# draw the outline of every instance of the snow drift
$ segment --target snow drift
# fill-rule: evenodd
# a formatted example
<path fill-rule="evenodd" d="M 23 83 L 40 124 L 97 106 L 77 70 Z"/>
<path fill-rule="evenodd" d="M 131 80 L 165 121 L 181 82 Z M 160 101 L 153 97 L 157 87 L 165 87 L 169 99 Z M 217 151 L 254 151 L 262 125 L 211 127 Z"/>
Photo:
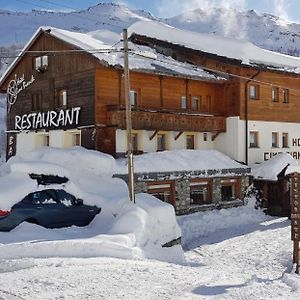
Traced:
<path fill-rule="evenodd" d="M 0 168 L 0 209 L 7 210 L 31 192 L 42 189 L 61 188 L 62 185 L 56 185 L 38 186 L 37 182 L 29 177 L 29 173 L 52 175 L 67 176 L 70 180 L 63 185 L 65 190 L 79 198 L 84 199 L 84 203 L 101 207 L 101 213 L 86 227 L 75 227 L 56 229 L 47 229 L 33 224 L 23 223 L 10 232 L 0 232 L 0 258 L 41 257 L 61 256 L 66 257 L 78 257 L 109 256 L 123 258 L 152 258 L 173 261 L 183 261 L 183 252 L 181 246 L 177 245 L 170 248 L 163 248 L 162 245 L 181 236 L 181 231 L 176 221 L 174 209 L 171 205 L 165 203 L 148 194 L 138 194 L 136 205 L 129 201 L 127 185 L 122 179 L 112 178 L 115 168 L 115 160 L 109 155 L 78 147 L 67 149 L 59 149 L 47 147 L 12 158 Z"/>

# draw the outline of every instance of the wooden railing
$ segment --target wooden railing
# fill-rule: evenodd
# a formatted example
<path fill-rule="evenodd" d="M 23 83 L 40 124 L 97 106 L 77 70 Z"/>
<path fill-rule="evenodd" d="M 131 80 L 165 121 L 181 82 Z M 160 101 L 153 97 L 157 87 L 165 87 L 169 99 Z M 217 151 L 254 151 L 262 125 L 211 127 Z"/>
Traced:
<path fill-rule="evenodd" d="M 157 130 L 180 131 L 214 132 L 215 133 L 226 132 L 226 118 L 223 116 L 219 116 L 190 112 L 169 111 L 142 109 L 133 109 L 131 114 L 132 116 L 132 128 L 138 130 Z M 115 126 L 121 129 L 126 129 L 126 118 L 125 109 L 120 106 L 108 106 L 108 119 L 107 117 L 108 125 Z"/>

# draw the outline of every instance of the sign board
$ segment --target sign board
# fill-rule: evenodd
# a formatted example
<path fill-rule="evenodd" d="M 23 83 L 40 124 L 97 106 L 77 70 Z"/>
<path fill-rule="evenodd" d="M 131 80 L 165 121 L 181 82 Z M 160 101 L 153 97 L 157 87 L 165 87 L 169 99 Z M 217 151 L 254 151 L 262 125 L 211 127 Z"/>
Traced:
<path fill-rule="evenodd" d="M 15 130 L 19 130 L 21 131 L 28 130 L 32 130 L 44 128 L 55 127 L 62 127 L 70 125 L 78 125 L 79 121 L 79 116 L 81 107 L 76 107 L 68 109 L 62 109 L 58 111 L 53 111 L 33 113 L 27 114 L 21 116 L 15 115 Z"/>
<path fill-rule="evenodd" d="M 14 105 L 17 100 L 19 93 L 26 89 L 26 88 L 32 84 L 35 80 L 34 76 L 32 75 L 30 79 L 26 81 L 25 79 L 25 75 L 23 74 L 20 78 L 19 76 L 18 78 L 16 73 L 15 76 L 9 83 L 7 89 L 7 99 L 9 107 L 9 112 L 11 106 Z"/>
<path fill-rule="evenodd" d="M 291 175 L 290 201 L 291 205 L 291 238 L 293 241 L 294 246 L 293 253 L 293 261 L 296 265 L 296 273 L 299 273 L 299 267 L 300 263 L 299 259 L 299 255 L 300 225 L 300 174 L 296 173 L 295 173 Z"/>
<path fill-rule="evenodd" d="M 6 160 L 7 160 L 16 154 L 16 150 L 17 134 L 15 133 L 8 133 L 7 136 L 7 145 Z"/>

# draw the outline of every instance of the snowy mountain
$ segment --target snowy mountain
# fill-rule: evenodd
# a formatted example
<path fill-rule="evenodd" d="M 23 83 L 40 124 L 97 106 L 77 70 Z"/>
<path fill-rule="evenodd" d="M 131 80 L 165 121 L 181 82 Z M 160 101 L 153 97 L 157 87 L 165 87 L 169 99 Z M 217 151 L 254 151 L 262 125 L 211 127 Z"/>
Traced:
<path fill-rule="evenodd" d="M 233 9 L 215 8 L 210 10 L 195 9 L 165 20 L 168 24 L 178 28 L 204 33 L 210 33 L 230 37 L 248 40 L 254 44 L 265 49 L 291 55 L 300 56 L 300 24 L 289 22 L 281 18 L 266 13 L 262 14 L 252 10 L 243 12 Z"/>
<path fill-rule="evenodd" d="M 166 19 L 160 19 L 153 17 L 150 13 L 140 10 L 132 10 L 124 5 L 109 3 L 101 3 L 85 10 L 70 12 L 57 12 L 34 10 L 30 12 L 15 12 L 0 10 L 0 46 L 8 46 L 14 44 L 24 44 L 33 34 L 38 27 L 47 25 L 72 31 L 85 32 L 93 31 L 97 29 L 103 29 L 112 31 L 116 33 L 120 33 L 122 29 L 127 27 L 140 20 L 159 20 L 176 27 L 203 33 L 211 33 L 249 40 L 256 45 L 266 49 L 299 56 L 300 54 L 300 24 L 290 22 L 275 16 L 268 14 L 262 14 L 252 10 L 243 12 L 234 9 L 214 8 L 208 10 L 198 9 L 185 12 L 177 16 Z"/>
<path fill-rule="evenodd" d="M 0 46 L 7 46 L 14 43 L 23 44 L 31 37 L 38 27 L 46 25 L 68 30 L 72 31 L 85 32 L 93 31 L 97 29 L 108 29 L 114 32 L 121 32 L 123 27 L 124 29 L 139 20 L 154 19 L 150 14 L 144 11 L 132 10 L 123 5 L 108 3 L 96 5 L 85 10 L 65 13 L 34 10 L 30 12 L 13 12 L 0 10 Z"/>

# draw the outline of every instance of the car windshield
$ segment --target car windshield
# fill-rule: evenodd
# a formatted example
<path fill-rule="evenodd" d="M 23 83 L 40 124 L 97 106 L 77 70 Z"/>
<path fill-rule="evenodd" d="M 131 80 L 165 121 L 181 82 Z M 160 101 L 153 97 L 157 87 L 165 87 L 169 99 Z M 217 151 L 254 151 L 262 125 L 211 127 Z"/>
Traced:
<path fill-rule="evenodd" d="M 56 193 L 57 191 L 59 201 L 66 206 L 76 205 L 76 198 L 72 195 L 63 190 L 57 190 Z"/>
<path fill-rule="evenodd" d="M 53 204 L 57 203 L 57 198 L 55 192 L 55 190 L 45 190 L 43 191 L 38 191 L 30 194 L 31 196 L 31 200 L 33 204 Z"/>

